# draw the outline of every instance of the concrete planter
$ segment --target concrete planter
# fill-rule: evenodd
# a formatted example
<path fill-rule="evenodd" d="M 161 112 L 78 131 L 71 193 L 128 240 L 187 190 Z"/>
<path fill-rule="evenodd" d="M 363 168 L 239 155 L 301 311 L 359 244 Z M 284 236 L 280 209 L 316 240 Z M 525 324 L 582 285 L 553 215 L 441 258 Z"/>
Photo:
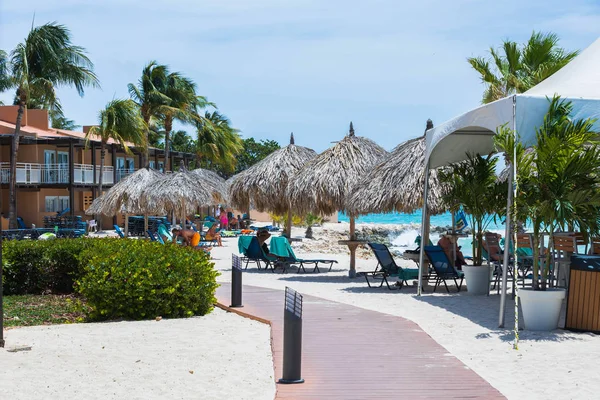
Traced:
<path fill-rule="evenodd" d="M 462 265 L 462 271 L 464 272 L 467 289 L 467 293 L 471 295 L 486 295 L 489 293 L 489 289 L 493 274 L 493 266 L 481 265 L 483 266 L 476 266 Z"/>
<path fill-rule="evenodd" d="M 559 319 L 563 300 L 566 294 L 566 290 L 554 288 L 543 291 L 535 291 L 530 288 L 518 288 L 518 294 L 520 301 L 525 329 L 537 331 L 550 331 L 558 328 Z"/>

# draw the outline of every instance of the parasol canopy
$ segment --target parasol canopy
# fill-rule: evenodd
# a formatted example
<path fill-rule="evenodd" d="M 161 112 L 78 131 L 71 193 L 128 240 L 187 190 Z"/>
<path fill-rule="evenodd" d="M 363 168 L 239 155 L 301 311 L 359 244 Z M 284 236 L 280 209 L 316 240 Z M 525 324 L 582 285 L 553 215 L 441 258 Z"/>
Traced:
<path fill-rule="evenodd" d="M 211 190 L 199 176 L 188 171 L 181 171 L 168 174 L 153 182 L 152 186 L 143 191 L 140 203 L 149 213 L 156 213 L 173 212 L 184 221 L 186 216 L 194 213 L 199 207 L 213 204 L 213 194 Z"/>
<path fill-rule="evenodd" d="M 288 187 L 288 193 L 292 202 L 292 207 L 302 213 L 331 214 L 338 211 L 347 211 L 346 198 L 352 189 L 363 177 L 367 176 L 372 167 L 382 160 L 388 153 L 381 147 L 369 139 L 356 136 L 352 122 L 350 124 L 349 134 L 333 146 L 311 160 L 292 178 Z M 348 245 L 350 250 L 350 267 L 349 274 L 352 278 L 356 276 L 355 261 L 355 251 L 360 242 L 356 240 L 355 229 L 355 214 L 350 213 L 350 240 L 343 243 Z"/>
<path fill-rule="evenodd" d="M 287 213 L 290 209 L 290 199 L 287 193 L 288 182 L 306 163 L 317 155 L 314 150 L 301 146 L 295 145 L 293 133 L 290 138 L 290 144 L 275 151 L 261 161 L 231 178 L 229 188 L 229 194 L 232 204 L 236 207 L 244 209 L 251 203 L 259 211 L 268 211 L 278 214 Z"/>
<path fill-rule="evenodd" d="M 120 213 L 131 214 L 146 214 L 146 210 L 141 206 L 140 201 L 143 192 L 164 175 L 156 170 L 148 168 L 142 168 L 132 174 L 122 179 L 103 194 L 94 200 L 90 206 L 86 211 L 86 215 L 98 215 L 113 216 Z M 161 214 L 161 211 L 156 214 Z"/>
<path fill-rule="evenodd" d="M 375 166 L 366 176 L 362 177 L 353 189 L 347 199 L 348 212 L 356 214 L 399 212 L 406 213 L 412 213 L 422 208 L 425 171 L 425 155 L 426 145 L 425 136 L 405 141 L 396 147 L 385 160 Z M 443 185 L 439 182 L 437 171 L 432 168 L 429 179 L 429 191 L 428 212 L 433 215 L 445 212 L 447 208 L 443 201 Z M 427 130 L 433 127 L 431 120 L 427 120 Z"/>

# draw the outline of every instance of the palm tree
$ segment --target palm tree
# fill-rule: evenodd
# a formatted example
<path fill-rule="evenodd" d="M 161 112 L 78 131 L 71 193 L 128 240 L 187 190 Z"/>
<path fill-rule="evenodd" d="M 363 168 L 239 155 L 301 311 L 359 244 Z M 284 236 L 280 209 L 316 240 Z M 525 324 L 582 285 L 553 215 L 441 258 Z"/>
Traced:
<path fill-rule="evenodd" d="M 505 40 L 502 45 L 500 51 L 490 47 L 491 58 L 475 57 L 468 58 L 468 62 L 481 76 L 481 80 L 486 86 L 482 102 L 487 103 L 518 93 L 522 93 L 541 82 L 560 69 L 578 55 L 578 51 L 568 52 L 558 46 L 559 39 L 556 34 L 550 33 L 533 32 L 528 42 L 520 47 L 516 42 Z"/>
<path fill-rule="evenodd" d="M 53 109 L 61 108 L 56 93 L 56 87 L 60 85 L 74 86 L 81 97 L 86 86 L 99 87 L 99 82 L 93 71 L 93 64 L 85 54 L 85 49 L 72 44 L 70 31 L 64 26 L 54 23 L 49 23 L 38 27 L 32 28 L 24 42 L 18 44 L 10 54 L 6 76 L 0 80 L 4 89 L 11 88 L 16 88 L 16 103 L 19 107 L 12 142 L 10 159 L 9 206 L 9 216 L 11 228 L 16 228 L 17 224 L 16 201 L 16 167 L 19 144 L 19 137 L 23 113 L 28 104 L 34 100 Z"/>
<path fill-rule="evenodd" d="M 99 125 L 91 127 L 86 136 L 86 141 L 89 141 L 93 136 L 97 136 L 101 142 L 100 172 L 98 186 L 98 192 L 101 196 L 103 188 L 103 177 L 106 148 L 108 141 L 111 140 L 120 144 L 127 154 L 132 154 L 129 145 L 131 143 L 137 146 L 146 147 L 145 136 L 146 127 L 140 114 L 139 109 L 136 103 L 129 99 L 117 99 L 108 103 L 104 109 L 99 112 Z M 101 226 L 101 222 L 97 225 Z"/>
<path fill-rule="evenodd" d="M 222 168 L 226 171 L 233 171 L 236 164 L 236 157 L 243 149 L 243 142 L 239 134 L 237 129 L 231 127 L 229 119 L 225 116 L 216 111 L 212 112 L 206 112 L 204 117 L 206 121 L 201 122 L 197 122 L 197 157 L 199 165 L 207 168 L 217 166 Z"/>
<path fill-rule="evenodd" d="M 455 211 L 461 206 L 470 219 L 473 239 L 473 265 L 482 265 L 483 257 L 483 233 L 489 225 L 497 216 L 501 215 L 506 203 L 507 183 L 498 182 L 496 177 L 495 170 L 498 159 L 490 155 L 485 156 L 477 155 L 468 155 L 468 159 L 463 162 L 455 164 L 444 170 L 439 171 L 440 180 L 446 184 L 445 202 Z"/>
<path fill-rule="evenodd" d="M 544 229 L 550 236 L 549 248 L 553 245 L 553 233 L 559 227 L 574 226 L 587 236 L 597 235 L 600 231 L 600 222 L 598 218 L 600 214 L 600 176 L 596 173 L 600 168 L 600 148 L 597 144 L 597 132 L 592 128 L 596 120 L 590 119 L 574 121 L 569 117 L 572 111 L 572 104 L 555 96 L 550 102 L 549 109 L 540 128 L 536 132 L 537 142 L 533 152 L 521 155 L 521 160 L 517 160 L 518 174 L 518 185 L 517 218 L 521 221 L 530 220 L 533 228 L 534 274 L 533 281 L 534 289 L 538 289 L 539 267 L 539 251 L 538 240 L 540 232 Z M 541 289 L 545 290 L 549 267 L 548 262 L 542 270 Z"/>
<path fill-rule="evenodd" d="M 173 109 L 170 108 L 171 99 L 164 93 L 169 73 L 167 65 L 159 65 L 156 61 L 152 61 L 143 68 L 141 79 L 140 77 L 137 86 L 131 83 L 127 85 L 131 97 L 139 107 L 141 116 L 146 125 L 145 132 L 145 143 L 149 143 L 150 127 L 160 120 L 161 116 Z M 142 167 L 148 167 L 149 163 L 148 146 L 142 154 Z"/>

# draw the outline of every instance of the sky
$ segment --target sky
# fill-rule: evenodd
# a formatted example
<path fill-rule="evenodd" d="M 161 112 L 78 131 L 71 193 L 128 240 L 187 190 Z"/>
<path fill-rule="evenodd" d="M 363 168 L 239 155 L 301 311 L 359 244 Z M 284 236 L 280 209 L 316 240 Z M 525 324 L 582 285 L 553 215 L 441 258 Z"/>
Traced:
<path fill-rule="evenodd" d="M 101 83 L 101 89 L 88 89 L 82 99 L 72 88 L 59 88 L 58 93 L 67 117 L 82 125 L 97 124 L 98 113 L 111 99 L 128 97 L 127 83 L 136 83 L 145 64 L 154 59 L 193 79 L 197 84 L 199 92 L 217 105 L 244 137 L 275 140 L 285 146 L 292 131 L 298 144 L 322 151 L 347 134 L 349 122 L 353 122 L 357 135 L 368 137 L 389 150 L 404 141 L 422 135 L 428 118 L 438 124 L 478 106 L 484 89 L 479 78 L 466 61 L 469 56 L 487 56 L 490 46 L 498 47 L 505 38 L 524 43 L 534 30 L 556 32 L 566 50 L 583 49 L 600 36 L 600 3 L 596 0 L 422 0 L 418 1 L 384 0 L 357 1 L 353 0 L 185 0 L 171 1 L 139 0 L 106 0 L 93 2 L 80 0 L 0 0 L 0 48 L 10 52 L 27 35 L 35 15 L 35 25 L 56 21 L 71 29 L 73 42 L 87 49 Z M 4 92 L 0 97 L 6 104 L 12 101 L 13 93 Z M 194 129 L 183 126 L 192 135 Z"/>

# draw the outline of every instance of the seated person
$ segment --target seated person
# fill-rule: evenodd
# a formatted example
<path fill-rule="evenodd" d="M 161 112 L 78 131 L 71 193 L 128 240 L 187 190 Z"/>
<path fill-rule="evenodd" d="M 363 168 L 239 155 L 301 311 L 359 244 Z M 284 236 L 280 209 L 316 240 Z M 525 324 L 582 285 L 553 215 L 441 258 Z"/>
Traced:
<path fill-rule="evenodd" d="M 229 221 L 230 229 L 237 229 L 239 228 L 238 223 L 238 219 L 235 217 L 231 217 Z"/>
<path fill-rule="evenodd" d="M 222 247 L 222 243 L 221 236 L 220 234 L 216 232 L 218 225 L 219 224 L 215 223 L 207 230 L 205 237 L 207 241 L 211 241 L 215 240 L 217 242 L 218 246 Z"/>
<path fill-rule="evenodd" d="M 462 266 L 467 264 L 464 257 L 461 251 L 460 252 L 461 247 L 456 245 L 452 236 L 442 235 L 438 242 L 438 246 L 442 247 L 449 260 L 452 260 L 453 256 L 453 247 L 456 251 L 456 260 L 454 261 L 454 265 L 458 270 L 462 269 Z"/>
<path fill-rule="evenodd" d="M 268 246 L 266 243 L 266 241 L 271 235 L 268 230 L 269 229 L 264 228 L 260 228 L 257 232 L 257 237 L 259 244 L 265 255 L 273 257 L 277 257 L 277 255 L 273 254 L 271 254 Z"/>

